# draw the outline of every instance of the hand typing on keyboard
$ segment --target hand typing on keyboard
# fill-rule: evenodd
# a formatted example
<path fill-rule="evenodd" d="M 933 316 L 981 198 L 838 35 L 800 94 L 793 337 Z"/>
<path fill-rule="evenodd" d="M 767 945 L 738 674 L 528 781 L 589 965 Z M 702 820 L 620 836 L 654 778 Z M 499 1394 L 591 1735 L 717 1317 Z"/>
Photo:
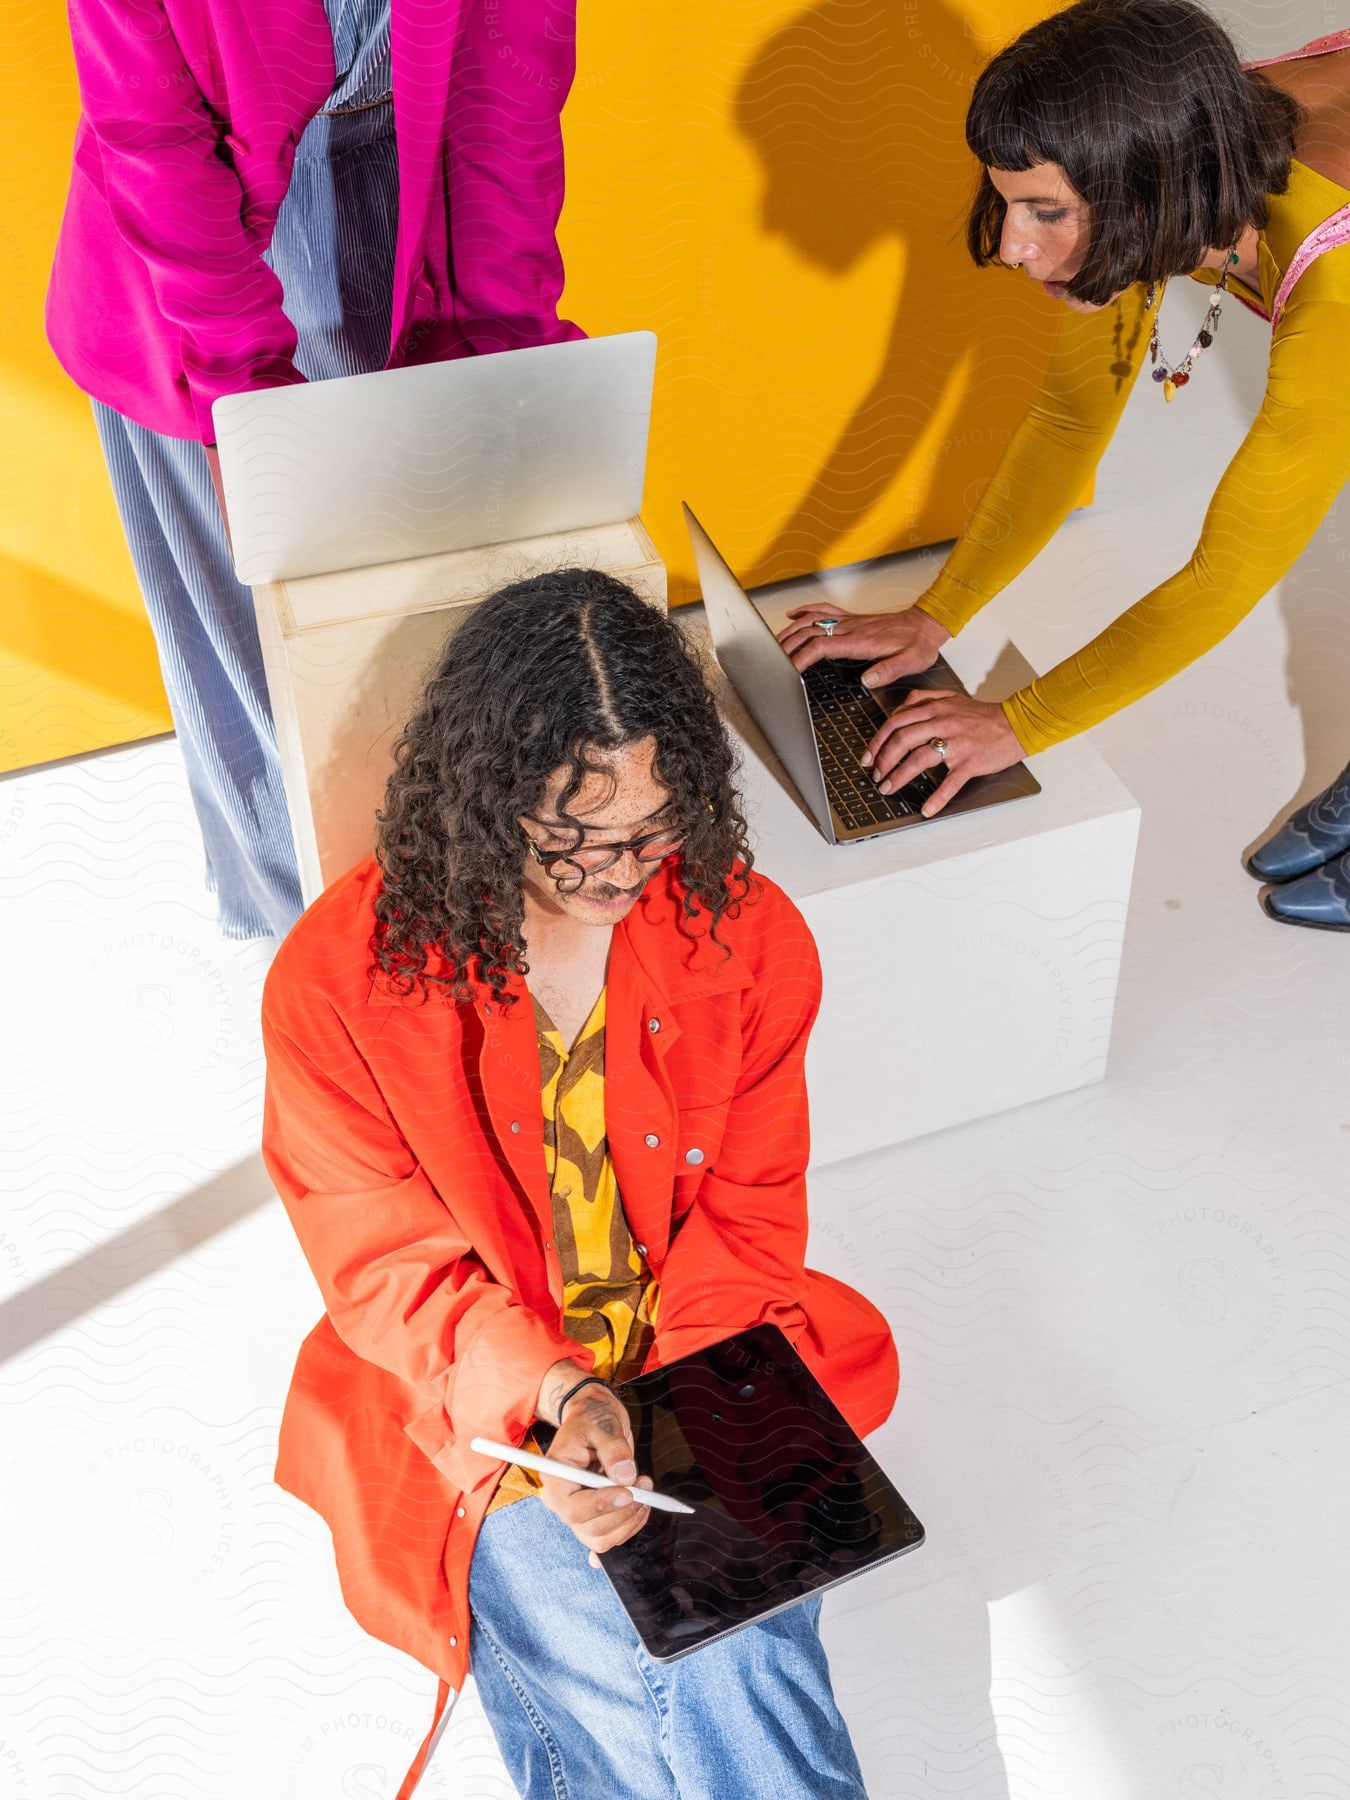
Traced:
<path fill-rule="evenodd" d="M 913 689 L 870 739 L 863 761 L 882 796 L 906 787 L 917 775 L 945 764 L 945 774 L 920 809 L 926 818 L 938 813 L 974 776 L 999 772 L 1022 760 L 1026 753 L 1014 734 L 999 703 L 977 701 L 962 693 L 938 689 Z M 945 754 L 933 744 L 945 745 Z"/>
<path fill-rule="evenodd" d="M 790 624 L 779 630 L 778 639 L 800 673 L 825 660 L 844 658 L 870 664 L 871 686 L 883 686 L 932 667 L 951 633 L 916 604 L 894 613 L 858 614 L 827 600 L 817 599 L 789 611 Z M 830 636 L 821 632 L 821 620 L 835 621 Z"/>
<path fill-rule="evenodd" d="M 861 762 L 867 741 L 888 715 L 879 698 L 860 685 L 867 663 L 840 659 L 813 665 L 803 675 L 822 769 L 831 804 L 845 824 L 858 828 L 916 814 L 935 791 L 937 781 L 926 771 L 884 796 Z"/>

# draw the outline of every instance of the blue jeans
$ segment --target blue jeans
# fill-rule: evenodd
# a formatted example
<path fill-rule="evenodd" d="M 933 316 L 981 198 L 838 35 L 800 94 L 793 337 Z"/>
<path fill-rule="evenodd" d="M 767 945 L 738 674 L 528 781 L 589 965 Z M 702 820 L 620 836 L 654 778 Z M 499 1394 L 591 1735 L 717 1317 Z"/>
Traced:
<path fill-rule="evenodd" d="M 538 1498 L 515 1501 L 486 1518 L 476 1542 L 470 1570 L 471 1670 L 498 1745 L 522 1800 L 841 1800 L 867 1800 L 856 1755 L 832 1693 L 827 1660 L 817 1632 L 821 1598 L 805 1601 L 674 1662 L 658 1663 L 649 1658 L 602 1570 L 591 1568 L 579 1539 Z"/>
<path fill-rule="evenodd" d="M 205 850 L 205 886 L 217 896 L 219 930 L 226 940 L 287 935 L 304 905 L 254 607 L 249 589 L 238 581 L 201 443 L 151 431 L 93 400 L 96 424 L 158 652 L 161 673 Z M 398 197 L 396 141 L 392 105 L 309 122 L 296 148 L 292 177 L 265 260 L 283 283 L 285 310 L 297 330 L 297 367 L 312 381 L 381 369 L 387 357 Z M 342 5 L 348 34 L 374 6 Z M 331 17 L 338 18 L 340 0 L 326 0 Z"/>

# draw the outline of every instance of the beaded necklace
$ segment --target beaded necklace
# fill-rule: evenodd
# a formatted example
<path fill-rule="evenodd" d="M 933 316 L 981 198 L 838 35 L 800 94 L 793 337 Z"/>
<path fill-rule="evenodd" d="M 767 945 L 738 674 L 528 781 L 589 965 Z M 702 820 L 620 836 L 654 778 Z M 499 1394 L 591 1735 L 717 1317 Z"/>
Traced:
<path fill-rule="evenodd" d="M 1177 391 L 1189 382 L 1194 362 L 1213 343 L 1221 311 L 1221 296 L 1226 290 L 1232 267 L 1240 261 L 1238 251 L 1234 247 L 1215 286 L 1214 295 L 1190 350 L 1180 364 L 1173 366 L 1162 351 L 1158 335 L 1158 320 L 1161 298 L 1167 283 L 1150 282 L 1146 298 L 1146 308 L 1151 311 L 1157 303 L 1149 346 L 1153 382 L 1162 384 L 1164 400 L 1169 404 L 1175 399 Z"/>

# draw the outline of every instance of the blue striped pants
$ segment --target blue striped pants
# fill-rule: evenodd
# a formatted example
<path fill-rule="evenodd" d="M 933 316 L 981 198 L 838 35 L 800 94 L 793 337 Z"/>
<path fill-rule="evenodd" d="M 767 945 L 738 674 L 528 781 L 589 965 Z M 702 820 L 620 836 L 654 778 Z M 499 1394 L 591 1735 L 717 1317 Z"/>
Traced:
<path fill-rule="evenodd" d="M 161 672 L 204 843 L 206 885 L 217 897 L 220 932 L 230 940 L 286 935 L 303 905 L 251 592 L 236 579 L 202 444 L 153 432 L 94 399 L 95 421 L 158 651 Z M 380 369 L 387 359 L 398 199 L 397 155 L 391 103 L 311 121 L 297 145 L 294 172 L 266 258 L 282 282 L 285 311 L 298 332 L 297 366 L 311 381 Z"/>

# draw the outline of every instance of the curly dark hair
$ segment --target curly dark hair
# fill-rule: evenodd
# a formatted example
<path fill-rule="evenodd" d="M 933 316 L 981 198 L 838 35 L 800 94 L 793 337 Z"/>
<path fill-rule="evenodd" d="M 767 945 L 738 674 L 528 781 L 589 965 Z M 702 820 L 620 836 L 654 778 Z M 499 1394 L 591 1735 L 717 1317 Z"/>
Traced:
<path fill-rule="evenodd" d="M 967 224 L 967 243 L 977 267 L 995 263 L 1007 208 L 986 170 L 1023 171 L 1040 162 L 1057 164 L 1091 209 L 1092 237 L 1083 265 L 1067 286 L 1069 296 L 1100 306 L 1131 285 L 1191 273 L 1211 250 L 1234 244 L 1249 224 L 1263 229 L 1269 220 L 1268 197 L 1285 193 L 1302 107 L 1257 70 L 1244 70 L 1230 36 L 1210 13 L 1192 0 L 1079 0 L 1078 4 L 1035 24 L 991 60 L 976 81 L 966 120 L 966 143 L 984 167 Z"/>
<path fill-rule="evenodd" d="M 752 857 L 735 777 L 735 754 L 697 661 L 677 626 L 622 582 L 594 569 L 570 568 L 515 582 L 483 601 L 447 641 L 417 710 L 394 746 L 394 766 L 377 819 L 376 855 L 383 874 L 369 975 L 381 969 L 401 995 L 437 982 L 456 1002 L 471 999 L 473 981 L 486 982 L 501 1000 L 510 972 L 524 973 L 522 867 L 526 852 L 519 818 L 539 807 L 548 777 L 562 767 L 569 771 L 555 811 L 581 836 L 581 823 L 566 811 L 596 763 L 594 754 L 630 745 L 650 734 L 655 740 L 654 771 L 668 790 L 686 836 L 677 857 L 685 926 L 705 914 L 711 935 L 747 894 Z M 429 947 L 443 951 L 452 972 L 447 976 L 426 973 Z"/>

